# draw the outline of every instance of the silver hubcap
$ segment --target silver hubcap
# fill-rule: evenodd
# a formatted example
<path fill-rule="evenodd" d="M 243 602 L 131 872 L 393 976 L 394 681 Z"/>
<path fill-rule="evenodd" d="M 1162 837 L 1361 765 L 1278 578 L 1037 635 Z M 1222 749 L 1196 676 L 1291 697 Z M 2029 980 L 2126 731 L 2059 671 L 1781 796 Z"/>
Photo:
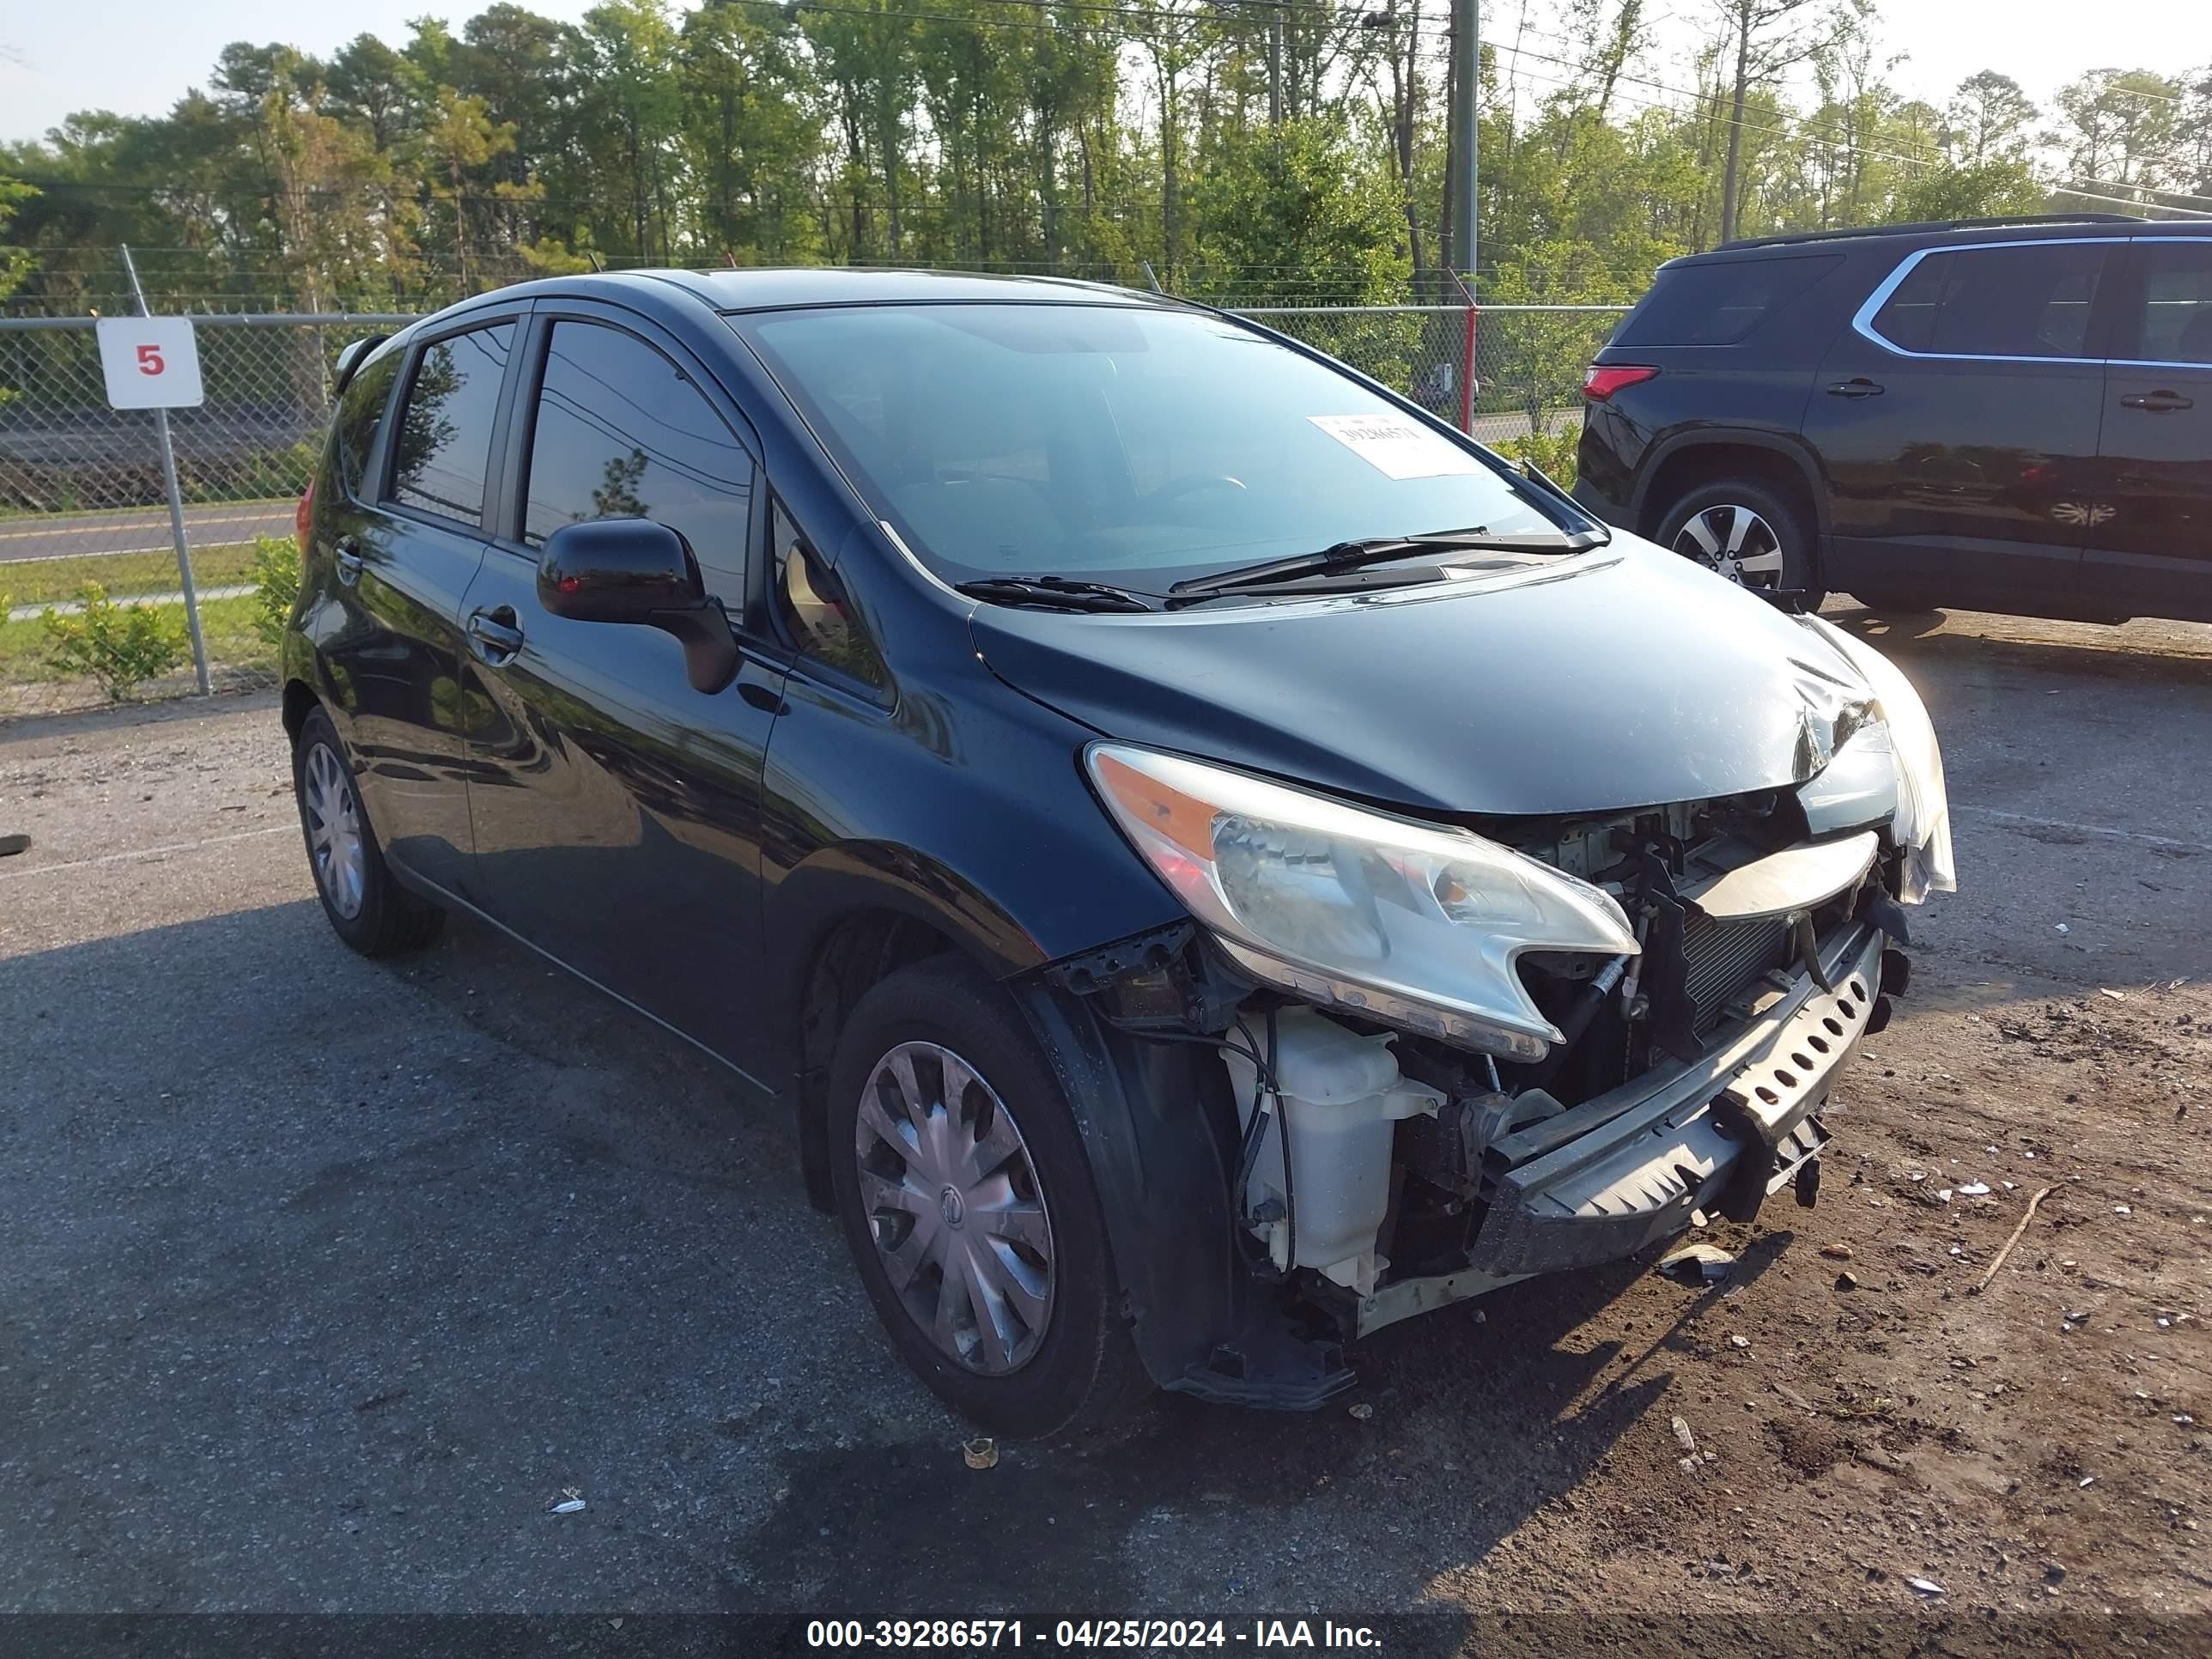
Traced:
<path fill-rule="evenodd" d="M 318 743 L 310 750 L 303 770 L 302 813 L 317 882 L 334 909 L 349 921 L 359 914 L 365 895 L 366 864 L 360 813 L 351 781 L 342 763 L 328 745 Z"/>
<path fill-rule="evenodd" d="M 1737 584 L 1751 587 L 1778 586 L 1784 568 L 1780 540 L 1770 524 L 1751 508 L 1739 505 L 1717 504 L 1696 514 L 1684 524 L 1674 541 L 1673 550 L 1692 558 Z"/>
<path fill-rule="evenodd" d="M 986 1375 L 1011 1374 L 1032 1358 L 1049 1325 L 1054 1294 L 1054 1243 L 1049 1218 L 1024 1140 L 995 1092 L 962 1059 L 935 1042 L 900 1043 L 878 1060 L 861 1092 L 855 1139 L 860 1200 L 886 1274 L 908 1314 L 944 1353 L 968 1369 Z"/>

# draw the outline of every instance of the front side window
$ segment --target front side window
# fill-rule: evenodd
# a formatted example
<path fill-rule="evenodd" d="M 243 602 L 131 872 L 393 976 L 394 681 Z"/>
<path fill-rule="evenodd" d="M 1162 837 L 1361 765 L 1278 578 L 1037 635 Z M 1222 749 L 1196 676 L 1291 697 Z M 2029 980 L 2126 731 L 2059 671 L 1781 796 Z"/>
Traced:
<path fill-rule="evenodd" d="M 696 386 L 663 354 L 628 332 L 597 324 L 561 320 L 552 331 L 533 430 L 526 486 L 525 540 L 535 547 L 563 525 L 604 518 L 645 518 L 677 530 L 691 546 L 708 591 L 734 610 L 741 605 L 754 461 Z"/>
<path fill-rule="evenodd" d="M 1225 319 L 1184 311 L 1073 304 L 956 303 L 826 307 L 763 313 L 744 325 L 769 367 L 874 508 L 943 579 L 954 582 L 1012 574 L 1055 574 L 1160 592 L 1174 581 L 1358 539 L 1484 527 L 1495 535 L 1555 540 L 1585 526 L 1568 509 L 1340 372 Z"/>
<path fill-rule="evenodd" d="M 485 498 L 487 466 L 501 382 L 512 344 L 514 325 L 505 322 L 434 342 L 422 351 L 406 395 L 394 452 L 390 498 L 402 504 L 474 527 L 481 521 Z"/>
<path fill-rule="evenodd" d="M 1942 251 L 1920 258 L 1874 318 L 1872 330 L 1890 343 L 1908 351 L 1942 356 L 2079 359 L 2086 355 L 2088 319 L 2108 248 L 2102 244 L 2025 243 L 2014 246 Z"/>
<path fill-rule="evenodd" d="M 2128 337 L 2123 340 L 2119 354 L 2132 361 L 2164 363 L 2212 364 L 2212 242 L 2144 242 L 2137 244 L 2142 275 L 2141 301 Z"/>

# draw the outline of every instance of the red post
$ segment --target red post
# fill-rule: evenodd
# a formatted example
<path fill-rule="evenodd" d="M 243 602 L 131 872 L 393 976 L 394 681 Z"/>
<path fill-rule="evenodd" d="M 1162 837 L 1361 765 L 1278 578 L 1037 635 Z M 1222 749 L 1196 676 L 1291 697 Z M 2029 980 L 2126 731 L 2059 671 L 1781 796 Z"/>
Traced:
<path fill-rule="evenodd" d="M 1471 435 L 1475 391 L 1475 379 L 1478 307 L 1470 299 L 1465 311 L 1463 360 L 1461 380 L 1461 426 L 1462 432 Z"/>

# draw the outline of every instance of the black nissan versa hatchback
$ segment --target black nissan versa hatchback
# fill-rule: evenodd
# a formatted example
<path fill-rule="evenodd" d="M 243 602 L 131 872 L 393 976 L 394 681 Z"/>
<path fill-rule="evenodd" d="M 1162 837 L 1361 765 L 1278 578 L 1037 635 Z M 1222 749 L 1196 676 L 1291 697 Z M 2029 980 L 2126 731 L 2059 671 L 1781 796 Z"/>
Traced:
<path fill-rule="evenodd" d="M 1743 242 L 1668 263 L 1588 371 L 1577 496 L 1595 513 L 1746 583 L 1814 607 L 1827 590 L 1844 590 L 1875 608 L 1920 610 L 1946 605 L 2109 623 L 2141 616 L 2212 621 L 2212 227 L 2100 214 L 1794 234 Z"/>
<path fill-rule="evenodd" d="M 1879 653 L 1598 522 L 1405 400 L 1264 328 L 1165 298 L 1068 283 L 817 270 L 562 278 L 474 299 L 345 356 L 334 431 L 300 515 L 305 578 L 283 649 L 284 709 L 308 854 L 332 927 L 371 956 L 427 943 L 448 909 L 485 919 L 728 1065 L 749 1094 L 790 1115 L 808 1193 L 841 1224 L 891 1342 L 945 1401 L 1002 1434 L 1078 1430 L 1152 1385 L 1230 1401 L 1309 1408 L 1350 1383 L 1345 1345 L 1383 1325 L 1526 1276 L 1627 1256 L 1708 1211 L 1747 1218 L 1785 1183 L 1811 1201 L 1833 1079 L 1906 982 L 1906 908 L 1954 881 L 1942 764 L 1921 701 Z"/>

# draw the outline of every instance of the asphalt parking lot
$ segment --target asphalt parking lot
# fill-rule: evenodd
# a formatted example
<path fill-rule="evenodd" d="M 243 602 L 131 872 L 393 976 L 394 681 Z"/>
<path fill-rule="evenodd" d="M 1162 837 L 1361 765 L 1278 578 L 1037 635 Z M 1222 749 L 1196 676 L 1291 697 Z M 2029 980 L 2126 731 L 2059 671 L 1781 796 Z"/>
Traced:
<path fill-rule="evenodd" d="M 1600 1612 L 1646 1605 L 1847 1621 L 1937 1605 L 1978 1614 L 2202 1614 L 2212 1609 L 2204 1532 L 2212 1477 L 2212 628 L 1871 617 L 1844 603 L 1832 614 L 1888 647 L 1927 696 L 1946 745 L 1964 892 L 1917 917 L 1915 994 L 1845 1082 L 1822 1202 L 1712 1233 L 1741 1257 L 1728 1285 L 1699 1292 L 1626 1265 L 1405 1323 L 1362 1350 L 1362 1407 L 1285 1419 L 1165 1401 L 1114 1445 L 1090 1452 L 1007 1448 L 995 1469 L 966 1468 L 962 1435 L 882 1340 L 831 1224 L 805 1206 L 785 1125 L 739 1115 L 713 1066 L 476 925 L 402 966 L 363 963 L 331 937 L 311 892 L 273 702 L 242 699 L 0 726 L 0 829 L 33 837 L 0 872 L 0 1610 L 629 1611 L 1097 1614 L 1408 1608 Z M 2053 1189 L 1986 1296 L 1971 1290 L 2042 1188 Z"/>

